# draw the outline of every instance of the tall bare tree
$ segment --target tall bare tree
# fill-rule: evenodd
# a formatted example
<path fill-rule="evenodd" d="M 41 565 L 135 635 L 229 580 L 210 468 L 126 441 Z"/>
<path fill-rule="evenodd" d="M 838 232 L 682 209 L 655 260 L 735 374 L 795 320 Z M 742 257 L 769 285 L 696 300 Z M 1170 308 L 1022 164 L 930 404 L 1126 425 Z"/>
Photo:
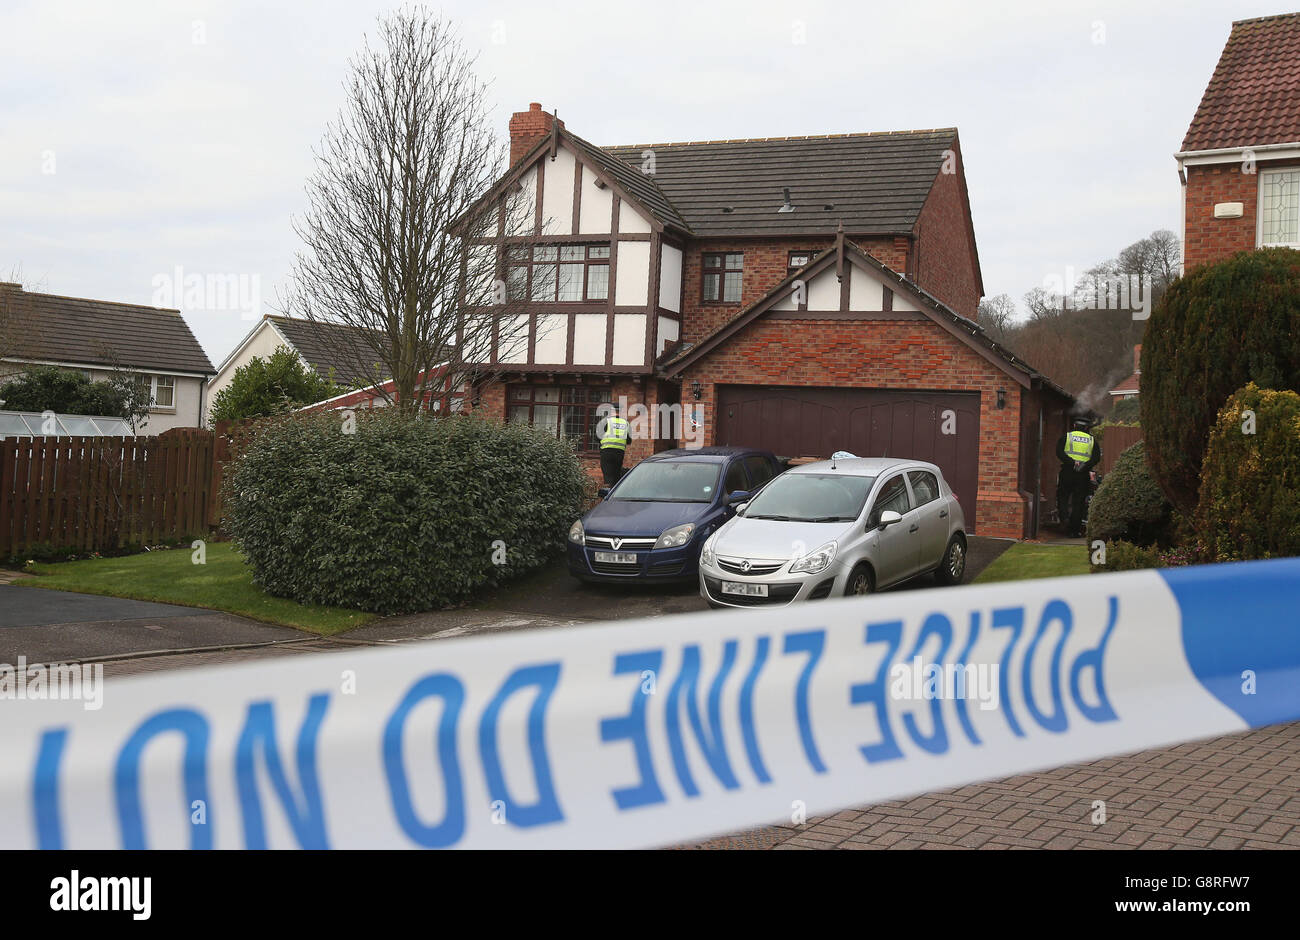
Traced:
<path fill-rule="evenodd" d="M 417 410 L 428 390 L 483 380 L 494 367 L 484 366 L 494 342 L 502 359 L 527 338 L 527 320 L 517 312 L 524 299 L 506 295 L 501 256 L 507 240 L 533 234 L 534 210 L 522 188 L 489 192 L 506 167 L 506 149 L 491 130 L 484 86 L 474 75 L 473 62 L 450 23 L 420 8 L 408 8 L 380 20 L 375 44 L 368 40 L 350 66 L 345 105 L 325 133 L 307 189 L 309 208 L 294 227 L 305 245 L 296 260 L 287 309 L 320 324 L 345 324 L 354 330 L 322 329 L 319 334 L 343 368 L 397 407 Z"/>

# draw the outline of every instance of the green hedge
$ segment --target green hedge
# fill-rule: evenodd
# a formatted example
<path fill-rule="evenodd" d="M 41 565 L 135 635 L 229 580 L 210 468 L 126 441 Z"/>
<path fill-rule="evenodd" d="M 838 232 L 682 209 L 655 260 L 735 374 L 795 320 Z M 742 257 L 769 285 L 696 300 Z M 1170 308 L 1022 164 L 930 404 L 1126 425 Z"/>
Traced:
<path fill-rule="evenodd" d="M 1147 463 L 1143 441 L 1129 447 L 1120 454 L 1111 472 L 1106 475 L 1091 501 L 1088 512 L 1087 542 L 1099 539 L 1109 543 L 1118 540 L 1145 547 L 1161 542 L 1167 537 L 1171 519 L 1171 507 L 1153 478 Z"/>
<path fill-rule="evenodd" d="M 1091 569 L 1094 573 L 1104 571 L 1123 571 L 1166 567 L 1161 553 L 1156 549 L 1139 546 L 1122 540 L 1107 543 L 1105 547 L 1105 564 L 1100 565 L 1092 564 Z"/>
<path fill-rule="evenodd" d="M 540 567 L 564 550 L 566 532 L 578 514 L 589 483 L 569 443 L 527 427 L 454 416 L 437 419 L 385 410 L 355 413 L 355 431 L 346 434 L 344 411 L 269 420 L 253 431 L 225 483 L 225 525 L 253 569 L 254 580 L 269 593 L 307 603 L 355 608 L 386 614 L 433 609 L 462 601 L 475 591 Z"/>
<path fill-rule="evenodd" d="M 1241 252 L 1221 261 L 1196 267 L 1171 285 L 1153 311 L 1145 329 L 1141 361 L 1141 421 L 1153 476 L 1179 511 L 1190 516 L 1196 511 L 1202 468 L 1210 429 L 1228 397 L 1251 381 L 1265 388 L 1300 390 L 1300 251 L 1275 248 Z"/>
<path fill-rule="evenodd" d="M 1300 555 L 1300 396 L 1293 392 L 1262 389 L 1251 383 L 1229 398 L 1211 429 L 1204 462 L 1197 522 L 1209 560 L 1219 561 Z M 1248 433 L 1246 411 L 1254 412 L 1254 433 Z"/>

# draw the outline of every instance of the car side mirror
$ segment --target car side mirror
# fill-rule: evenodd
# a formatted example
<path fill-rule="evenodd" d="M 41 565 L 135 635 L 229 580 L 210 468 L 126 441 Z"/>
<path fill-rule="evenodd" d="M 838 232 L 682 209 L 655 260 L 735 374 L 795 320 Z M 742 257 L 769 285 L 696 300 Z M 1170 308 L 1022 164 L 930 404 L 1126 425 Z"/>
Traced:
<path fill-rule="evenodd" d="M 901 522 L 902 517 L 898 512 L 891 510 L 886 510 L 881 513 L 878 520 L 878 528 L 882 530 L 893 524 Z"/>
<path fill-rule="evenodd" d="M 726 501 L 728 505 L 734 505 L 740 503 L 746 503 L 751 497 L 750 491 L 737 490 L 730 493 L 727 497 Z"/>
<path fill-rule="evenodd" d="M 611 491 L 611 487 L 602 487 L 598 489 L 598 496 L 602 499 L 606 499 Z"/>

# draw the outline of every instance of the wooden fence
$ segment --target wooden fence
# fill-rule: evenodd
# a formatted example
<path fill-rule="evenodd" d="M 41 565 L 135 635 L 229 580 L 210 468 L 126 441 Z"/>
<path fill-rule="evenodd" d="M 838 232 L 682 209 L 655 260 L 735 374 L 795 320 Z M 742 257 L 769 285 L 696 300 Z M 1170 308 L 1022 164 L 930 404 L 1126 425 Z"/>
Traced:
<path fill-rule="evenodd" d="M 1097 469 L 1104 475 L 1112 470 L 1121 453 L 1129 447 L 1143 440 L 1143 432 L 1140 426 L 1112 425 L 1105 428 L 1101 438 L 1102 452 L 1102 459 Z"/>
<path fill-rule="evenodd" d="M 56 549 L 106 551 L 131 545 L 152 544 L 207 534 L 214 503 L 214 432 L 197 429 L 176 429 L 155 437 L 57 437 L 11 438 L 0 441 L 0 560 Z"/>

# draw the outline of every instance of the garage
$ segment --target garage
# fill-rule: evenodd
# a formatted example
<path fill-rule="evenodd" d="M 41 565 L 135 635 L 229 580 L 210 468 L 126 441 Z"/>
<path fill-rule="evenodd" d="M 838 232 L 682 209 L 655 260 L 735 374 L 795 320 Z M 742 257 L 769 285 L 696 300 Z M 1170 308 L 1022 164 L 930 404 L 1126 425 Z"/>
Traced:
<path fill-rule="evenodd" d="M 905 390 L 719 385 L 716 436 L 717 444 L 764 448 L 782 456 L 827 455 L 842 449 L 860 456 L 890 456 L 928 461 L 938 465 L 966 511 L 968 528 L 974 532 L 979 465 L 979 431 L 980 397 L 978 392 L 926 392 Z"/>

